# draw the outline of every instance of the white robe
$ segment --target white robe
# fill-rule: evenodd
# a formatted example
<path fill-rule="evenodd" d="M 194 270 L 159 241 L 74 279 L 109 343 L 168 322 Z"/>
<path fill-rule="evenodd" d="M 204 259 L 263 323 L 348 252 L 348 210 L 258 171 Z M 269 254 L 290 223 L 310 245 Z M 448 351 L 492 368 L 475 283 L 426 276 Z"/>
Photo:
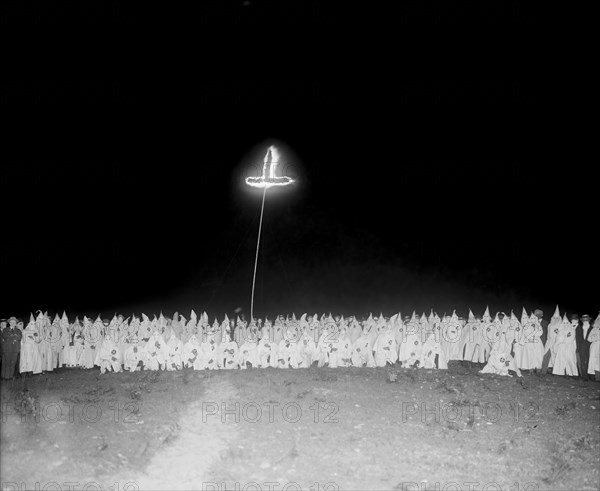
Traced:
<path fill-rule="evenodd" d="M 466 324 L 463 329 L 464 333 L 462 341 L 464 344 L 464 351 L 463 360 L 471 362 L 479 362 L 479 355 L 482 324 L 478 321 L 473 321 Z"/>
<path fill-rule="evenodd" d="M 235 341 L 223 341 L 219 346 L 219 352 L 220 354 L 218 360 L 219 368 L 224 369 L 238 369 L 240 366 L 240 362 L 239 347 Z"/>
<path fill-rule="evenodd" d="M 421 348 L 421 352 L 419 360 L 419 368 L 423 368 L 432 369 L 436 368 L 443 369 L 447 369 L 447 360 L 441 346 L 441 342 L 437 340 L 435 334 L 430 334 L 422 345 Z M 435 362 L 436 354 L 438 358 L 437 367 Z"/>
<path fill-rule="evenodd" d="M 560 328 L 555 341 L 555 345 L 554 349 L 556 354 L 552 373 L 557 375 L 578 376 L 578 371 L 576 355 L 576 347 L 575 330 L 570 323 L 563 323 Z"/>
<path fill-rule="evenodd" d="M 118 345 L 109 337 L 105 337 L 97 357 L 98 362 L 96 364 L 100 366 L 100 371 L 102 375 L 107 371 L 121 372 L 121 364 L 119 360 Z"/>
<path fill-rule="evenodd" d="M 462 337 L 463 328 L 458 321 L 451 321 L 442 324 L 442 328 L 440 342 L 440 348 L 443 353 L 446 360 L 463 360 L 463 355 L 461 351 L 461 346 L 463 346 Z"/>
<path fill-rule="evenodd" d="M 298 368 L 309 368 L 314 361 L 314 356 L 316 352 L 316 345 L 309 331 L 306 331 L 302 336 L 300 342 L 298 343 L 297 350 L 301 361 L 298 361 Z"/>
<path fill-rule="evenodd" d="M 145 357 L 147 363 L 144 363 L 144 369 L 155 370 L 165 370 L 168 359 L 168 349 L 163 337 L 158 331 L 152 333 L 145 346 L 146 355 Z"/>
<path fill-rule="evenodd" d="M 541 325 L 537 323 L 528 323 L 524 326 L 522 335 L 519 343 L 521 347 L 519 350 L 520 359 L 515 360 L 517 365 L 520 369 L 541 369 L 544 353 L 544 347 L 540 339 L 543 332 Z"/>
<path fill-rule="evenodd" d="M 490 373 L 499 375 L 512 377 L 509 373 L 509 369 L 517 373 L 517 377 L 521 377 L 521 373 L 510 353 L 496 349 L 491 351 L 490 356 L 487 363 L 483 369 L 478 372 L 483 374 Z"/>
<path fill-rule="evenodd" d="M 587 340 L 591 342 L 589 354 L 588 373 L 593 375 L 596 371 L 600 371 L 600 327 L 596 326 L 594 327 L 590 327 L 591 331 L 588 335 Z"/>
<path fill-rule="evenodd" d="M 550 359 L 548 365 L 549 368 L 553 367 L 556 354 L 555 348 L 556 340 L 560 327 L 561 322 L 560 319 L 558 321 L 554 320 L 549 324 L 548 329 L 546 344 L 544 346 L 544 356 L 550 350 Z"/>
<path fill-rule="evenodd" d="M 181 370 L 183 362 L 182 359 L 183 344 L 177 335 L 173 332 L 172 332 L 167 343 L 168 358 L 167 362 L 166 367 L 168 371 Z"/>
<path fill-rule="evenodd" d="M 126 345 L 124 357 L 124 370 L 134 372 L 142 369 L 138 366 L 140 361 L 144 362 L 143 361 L 144 358 L 143 353 L 143 347 L 136 343 L 131 342 Z"/>
<path fill-rule="evenodd" d="M 351 355 L 352 366 L 359 367 L 367 366 L 372 368 L 376 366 L 375 360 L 373 355 L 372 336 L 367 333 L 363 333 L 363 335 L 357 339 L 352 348 Z"/>
<path fill-rule="evenodd" d="M 39 336 L 36 328 L 26 328 L 22 333 L 19 369 L 20 373 L 31 372 L 37 374 L 42 372 L 42 362 L 38 347 L 38 340 Z"/>
<path fill-rule="evenodd" d="M 248 369 L 248 363 L 250 363 L 252 368 L 258 368 L 260 361 L 258 355 L 258 341 L 246 340 L 246 342 L 240 347 L 239 351 L 240 369 Z"/>
<path fill-rule="evenodd" d="M 258 344 L 258 358 L 259 362 L 258 366 L 261 368 L 265 368 L 270 367 L 276 368 L 278 365 L 278 349 L 277 345 L 273 342 L 269 341 L 265 339 L 261 339 Z"/>
<path fill-rule="evenodd" d="M 396 341 L 396 332 L 392 327 L 388 327 L 379 333 L 375 343 L 373 347 L 375 363 L 377 367 L 385 367 L 388 363 L 392 365 L 398 361 L 398 349 Z"/>
<path fill-rule="evenodd" d="M 195 370 L 201 370 L 201 346 L 199 341 L 196 335 L 192 334 L 183 346 L 182 353 L 182 362 L 186 368 L 192 368 Z"/>

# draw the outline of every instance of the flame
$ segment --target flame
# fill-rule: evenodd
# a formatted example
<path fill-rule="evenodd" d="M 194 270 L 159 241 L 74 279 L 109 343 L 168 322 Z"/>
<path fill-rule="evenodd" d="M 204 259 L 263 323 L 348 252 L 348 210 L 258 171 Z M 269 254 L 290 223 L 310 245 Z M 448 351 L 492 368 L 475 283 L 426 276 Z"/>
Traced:
<path fill-rule="evenodd" d="M 294 182 L 294 179 L 286 176 L 277 177 L 276 173 L 277 167 L 280 162 L 280 155 L 278 149 L 272 145 L 267 149 L 264 159 L 263 172 L 261 176 L 257 177 L 246 177 L 246 183 L 252 187 L 265 188 L 276 186 L 285 186 Z"/>

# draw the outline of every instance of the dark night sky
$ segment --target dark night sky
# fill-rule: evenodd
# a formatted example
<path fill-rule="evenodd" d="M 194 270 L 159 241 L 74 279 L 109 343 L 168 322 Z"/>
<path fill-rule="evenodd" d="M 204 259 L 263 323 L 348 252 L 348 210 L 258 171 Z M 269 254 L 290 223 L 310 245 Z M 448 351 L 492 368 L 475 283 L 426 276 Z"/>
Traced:
<path fill-rule="evenodd" d="M 591 173 L 576 164 L 549 80 L 553 78 L 547 36 L 521 2 L 404 2 L 389 12 L 366 2 L 361 9 L 318 2 L 220 2 L 203 0 L 198 7 L 151 3 L 141 8 L 120 2 L 3 2 L 4 13 L 15 33 L 14 67 L 1 82 L 3 117 L 10 122 L 0 178 L 3 185 L 2 295 L 0 315 L 25 315 L 36 309 L 82 314 L 145 313 L 204 311 L 221 316 L 239 306 L 248 314 L 261 197 L 242 186 L 243 166 L 256 155 L 258 165 L 269 141 L 280 140 L 294 152 L 285 156 L 299 179 L 293 190 L 267 197 L 257 279 L 255 311 L 258 315 L 307 311 L 353 313 L 413 311 L 483 310 L 488 303 L 492 311 L 542 307 L 550 314 L 555 304 L 580 313 L 596 314 L 598 265 L 595 253 Z"/>

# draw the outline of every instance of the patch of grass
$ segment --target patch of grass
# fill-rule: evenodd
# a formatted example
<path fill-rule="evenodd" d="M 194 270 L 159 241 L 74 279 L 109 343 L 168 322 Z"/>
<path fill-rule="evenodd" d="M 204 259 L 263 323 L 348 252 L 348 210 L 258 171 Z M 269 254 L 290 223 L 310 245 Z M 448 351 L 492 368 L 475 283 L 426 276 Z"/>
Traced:
<path fill-rule="evenodd" d="M 15 392 L 13 400 L 13 404 L 15 411 L 19 413 L 22 417 L 33 414 L 37 414 L 39 407 L 39 397 L 35 391 L 31 391 L 27 388 L 23 388 L 21 391 Z"/>
<path fill-rule="evenodd" d="M 570 411 L 574 410 L 576 407 L 576 403 L 572 401 L 562 406 L 557 406 L 555 409 L 555 414 L 561 418 L 565 418 L 569 416 Z"/>

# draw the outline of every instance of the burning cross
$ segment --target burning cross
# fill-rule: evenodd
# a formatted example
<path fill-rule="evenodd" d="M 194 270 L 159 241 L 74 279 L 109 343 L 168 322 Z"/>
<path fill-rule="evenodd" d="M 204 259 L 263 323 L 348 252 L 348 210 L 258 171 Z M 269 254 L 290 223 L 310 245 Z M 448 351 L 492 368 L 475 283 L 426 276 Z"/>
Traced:
<path fill-rule="evenodd" d="M 263 172 L 261 176 L 257 177 L 246 177 L 246 183 L 253 187 L 264 188 L 265 190 L 270 187 L 277 186 L 285 186 L 295 182 L 292 178 L 285 176 L 277 177 L 276 173 L 277 167 L 280 162 L 280 156 L 279 152 L 275 146 L 271 145 L 268 149 L 264 158 Z"/>

